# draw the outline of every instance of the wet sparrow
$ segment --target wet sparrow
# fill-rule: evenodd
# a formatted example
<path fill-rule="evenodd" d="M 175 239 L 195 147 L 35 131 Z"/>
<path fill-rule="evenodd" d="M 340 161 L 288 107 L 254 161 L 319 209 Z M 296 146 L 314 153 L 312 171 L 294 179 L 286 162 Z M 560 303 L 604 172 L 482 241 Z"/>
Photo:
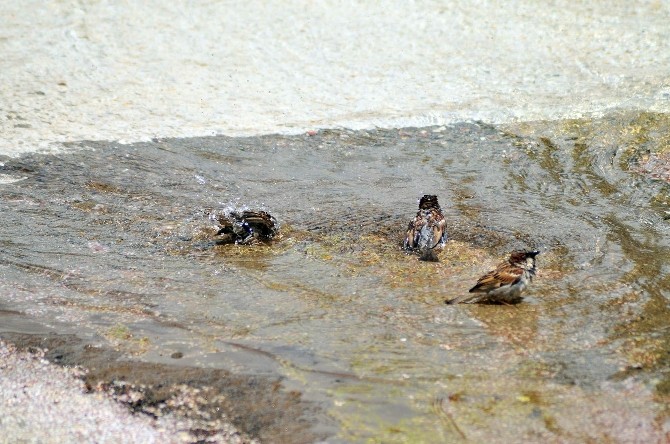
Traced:
<path fill-rule="evenodd" d="M 268 213 L 264 211 L 254 211 L 247 210 L 240 212 L 231 212 L 227 214 L 219 215 L 215 218 L 221 227 L 217 234 L 223 236 L 218 242 L 226 243 L 247 244 L 257 240 L 265 241 L 269 240 L 276 235 L 277 231 L 276 219 Z"/>
<path fill-rule="evenodd" d="M 468 303 L 493 303 L 512 304 L 520 302 L 523 298 L 521 294 L 525 288 L 531 281 L 536 271 L 536 261 L 535 257 L 540 251 L 528 251 L 518 250 L 512 252 L 508 260 L 498 265 L 495 270 L 489 272 L 480 278 L 475 286 L 469 290 L 470 294 L 457 297 L 451 300 L 446 301 L 447 304 Z"/>
<path fill-rule="evenodd" d="M 403 248 L 408 251 L 418 251 L 420 255 L 420 260 L 431 261 L 438 261 L 437 256 L 434 251 L 434 248 L 443 246 L 447 240 L 446 223 L 436 195 L 424 195 L 420 200 L 419 209 L 413 220 L 409 223 L 405 239 L 404 238 Z"/>

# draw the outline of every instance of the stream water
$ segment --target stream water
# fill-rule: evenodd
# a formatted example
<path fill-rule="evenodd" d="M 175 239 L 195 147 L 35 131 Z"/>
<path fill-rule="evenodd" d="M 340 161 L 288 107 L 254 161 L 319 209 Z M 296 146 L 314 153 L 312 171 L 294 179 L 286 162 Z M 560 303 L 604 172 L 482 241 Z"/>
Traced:
<path fill-rule="evenodd" d="M 0 335 L 50 332 L 73 334 L 87 342 L 112 347 L 131 360 L 282 377 L 284 389 L 298 391 L 321 412 L 305 416 L 311 427 L 331 442 L 429 442 L 472 441 L 539 442 L 604 440 L 658 442 L 669 437 L 670 347 L 670 224 L 670 117 L 662 114 L 618 112 L 600 118 L 494 126 L 474 122 L 438 127 L 361 131 L 331 130 L 297 136 L 170 139 L 128 145 L 87 141 L 71 144 L 67 153 L 1 159 Z M 538 274 L 523 303 L 515 306 L 444 305 L 444 300 L 465 293 L 480 276 L 516 247 L 540 249 Z M 425 263 L 399 249 L 405 229 L 422 194 L 437 194 L 444 211 L 450 238 L 436 263 Z M 242 208 L 265 209 L 279 220 L 281 234 L 268 245 L 217 245 L 209 213 Z"/>

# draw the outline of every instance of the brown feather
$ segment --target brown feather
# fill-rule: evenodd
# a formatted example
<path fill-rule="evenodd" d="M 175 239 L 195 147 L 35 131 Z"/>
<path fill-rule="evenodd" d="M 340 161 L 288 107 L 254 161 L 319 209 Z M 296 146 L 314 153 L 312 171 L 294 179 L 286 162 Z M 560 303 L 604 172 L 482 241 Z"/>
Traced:
<path fill-rule="evenodd" d="M 489 272 L 480 278 L 475 286 L 468 291 L 471 292 L 487 292 L 493 289 L 498 288 L 504 285 L 510 285 L 518 281 L 521 277 L 523 273 L 523 269 L 516 267 L 512 267 L 508 264 L 499 267 L 495 270 Z"/>
<path fill-rule="evenodd" d="M 441 217 L 437 223 L 433 226 L 433 238 L 436 242 L 429 248 L 435 248 L 441 241 L 442 243 L 443 236 L 445 232 L 446 226 L 446 221 L 440 213 Z"/>

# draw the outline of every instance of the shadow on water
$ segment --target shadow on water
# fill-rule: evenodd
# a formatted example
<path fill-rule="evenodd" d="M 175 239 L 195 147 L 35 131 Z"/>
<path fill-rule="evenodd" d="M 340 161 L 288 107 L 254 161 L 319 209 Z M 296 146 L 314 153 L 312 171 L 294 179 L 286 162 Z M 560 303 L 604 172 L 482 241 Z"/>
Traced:
<path fill-rule="evenodd" d="M 2 336 L 50 330 L 113 348 L 127 359 L 173 367 L 178 352 L 180 366 L 283 378 L 284 389 L 300 391 L 305 402 L 320 406 L 322 413 L 307 412 L 313 431 L 293 431 L 308 441 L 314 431 L 345 441 L 422 442 L 449 441 L 661 440 L 670 432 L 666 406 L 670 390 L 668 309 L 670 241 L 668 236 L 670 117 L 641 113 L 616 113 L 599 119 L 526 123 L 499 128 L 473 122 L 436 128 L 364 131 L 330 130 L 311 136 L 220 137 L 164 140 L 128 145 L 93 142 L 74 143 L 72 153 L 3 160 L 2 173 L 24 180 L 2 186 L 1 298 Z M 507 252 L 517 247 L 540 248 L 540 272 L 525 302 L 517 306 L 446 306 L 444 300 L 463 293 Z M 445 211 L 450 238 L 437 263 L 422 263 L 399 250 L 405 226 L 416 211 L 417 198 L 424 193 L 436 193 Z M 281 235 L 270 244 L 253 246 L 216 245 L 208 211 L 244 207 L 265 209 L 279 219 Z M 243 429 L 268 439 L 248 424 Z"/>

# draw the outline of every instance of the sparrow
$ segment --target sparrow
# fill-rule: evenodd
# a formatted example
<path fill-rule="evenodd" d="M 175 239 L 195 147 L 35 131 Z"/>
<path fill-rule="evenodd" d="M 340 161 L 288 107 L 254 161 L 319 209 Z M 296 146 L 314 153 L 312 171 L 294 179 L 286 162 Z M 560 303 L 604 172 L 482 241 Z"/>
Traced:
<path fill-rule="evenodd" d="M 277 222 L 275 218 L 265 211 L 258 211 L 247 210 L 240 212 L 235 211 L 225 214 L 217 215 L 216 220 L 221 228 L 216 234 L 223 237 L 218 241 L 221 243 L 248 244 L 257 241 L 267 241 L 273 238 L 277 233 Z"/>
<path fill-rule="evenodd" d="M 476 285 L 469 290 L 470 294 L 457 297 L 446 301 L 447 304 L 468 303 L 514 304 L 519 302 L 523 299 L 521 295 L 536 273 L 536 256 L 541 252 L 533 251 L 518 250 L 511 253 L 507 261 L 502 263 L 479 279 Z"/>
<path fill-rule="evenodd" d="M 403 249 L 407 251 L 418 251 L 420 256 L 420 260 L 429 261 L 438 261 L 437 256 L 433 250 L 437 247 L 443 247 L 447 240 L 446 223 L 436 195 L 424 195 L 420 200 L 419 209 L 413 220 L 409 223 L 403 245 Z"/>

